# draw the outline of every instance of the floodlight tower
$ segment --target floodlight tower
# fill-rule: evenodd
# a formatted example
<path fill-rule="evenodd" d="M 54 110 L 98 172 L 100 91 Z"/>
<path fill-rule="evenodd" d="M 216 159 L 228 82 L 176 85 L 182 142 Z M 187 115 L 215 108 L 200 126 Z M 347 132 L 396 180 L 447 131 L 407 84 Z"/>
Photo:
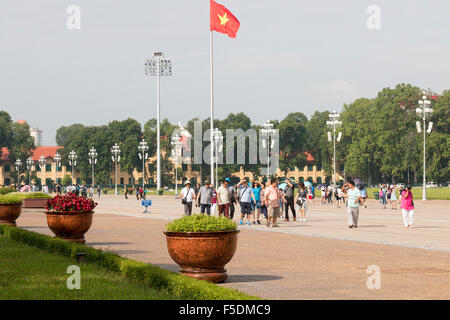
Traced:
<path fill-rule="evenodd" d="M 172 76 L 172 67 L 171 60 L 163 59 L 165 55 L 161 52 L 155 52 L 153 59 L 148 59 L 145 64 L 145 72 L 147 76 L 156 76 L 157 82 L 157 189 L 159 190 L 161 187 L 161 166 L 160 143 L 160 76 Z"/>

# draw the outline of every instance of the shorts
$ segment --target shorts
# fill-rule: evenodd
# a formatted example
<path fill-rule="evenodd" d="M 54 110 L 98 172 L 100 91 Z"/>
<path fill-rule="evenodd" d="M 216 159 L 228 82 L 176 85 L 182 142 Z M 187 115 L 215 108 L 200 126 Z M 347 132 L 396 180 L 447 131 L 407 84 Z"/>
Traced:
<path fill-rule="evenodd" d="M 260 201 L 256 201 L 256 205 L 254 202 L 251 203 L 252 211 L 255 211 L 256 208 L 259 209 L 261 208 L 261 203 Z"/>
<path fill-rule="evenodd" d="M 268 216 L 274 218 L 276 218 L 280 216 L 280 207 L 275 207 L 269 206 L 268 212 Z"/>
<path fill-rule="evenodd" d="M 301 202 L 299 201 L 296 202 L 296 203 L 300 210 L 301 209 L 305 209 L 306 207 L 307 202 L 306 199 L 305 200 Z"/>
<path fill-rule="evenodd" d="M 241 207 L 241 214 L 245 214 L 250 215 L 252 210 L 252 206 L 250 202 L 242 202 L 240 203 Z"/>
<path fill-rule="evenodd" d="M 312 198 L 312 196 L 311 195 L 306 196 L 309 197 L 307 198 L 311 200 Z"/>

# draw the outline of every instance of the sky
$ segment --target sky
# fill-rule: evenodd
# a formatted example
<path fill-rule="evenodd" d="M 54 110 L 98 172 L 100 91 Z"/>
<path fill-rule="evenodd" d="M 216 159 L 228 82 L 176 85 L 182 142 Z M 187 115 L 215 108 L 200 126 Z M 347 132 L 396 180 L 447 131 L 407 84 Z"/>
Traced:
<path fill-rule="evenodd" d="M 209 1 L 97 0 L 0 0 L 0 109 L 9 112 L 14 120 L 26 119 L 31 126 L 43 130 L 44 145 L 56 145 L 55 134 L 60 126 L 81 123 L 85 125 L 100 125 L 130 117 L 144 124 L 149 118 L 156 118 L 156 79 L 144 75 L 144 62 L 156 52 L 162 51 L 173 63 L 173 76 L 161 78 L 161 118 L 168 118 L 171 122 L 184 124 L 193 117 L 208 118 L 210 109 L 209 46 Z M 341 110 L 344 103 L 350 103 L 360 97 L 374 97 L 382 88 L 407 83 L 441 92 L 450 88 L 450 2 L 446 0 L 328 0 L 314 1 L 288 0 L 219 0 L 240 20 L 241 25 L 236 40 L 219 33 L 214 33 L 215 116 L 222 119 L 229 113 L 245 112 L 256 125 L 271 119 L 282 119 L 292 112 L 302 112 L 309 117 L 317 110 Z M 66 11 L 73 4 L 80 9 L 80 29 L 69 29 L 66 21 L 73 22 L 73 14 Z M 380 9 L 379 21 L 368 9 L 372 4 Z M 379 23 L 380 29 L 368 29 L 367 20 L 373 26 Z"/>

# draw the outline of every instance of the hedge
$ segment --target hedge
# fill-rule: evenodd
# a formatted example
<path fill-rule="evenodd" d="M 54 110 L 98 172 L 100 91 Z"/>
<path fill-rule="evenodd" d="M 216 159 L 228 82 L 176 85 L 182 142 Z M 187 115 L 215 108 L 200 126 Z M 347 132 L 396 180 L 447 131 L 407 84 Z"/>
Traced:
<path fill-rule="evenodd" d="M 0 187 L 0 195 L 3 195 L 17 191 L 15 188 L 7 187 Z"/>
<path fill-rule="evenodd" d="M 220 286 L 204 281 L 195 279 L 148 264 L 125 258 L 113 253 L 107 252 L 87 246 L 66 241 L 61 239 L 55 238 L 14 227 L 0 225 L 0 236 L 13 240 L 22 242 L 32 246 L 40 248 L 69 257 L 76 258 L 77 253 L 84 253 L 84 261 L 96 264 L 125 276 L 131 280 L 138 281 L 153 288 L 161 290 L 178 297 L 182 299 L 201 300 L 257 300 L 261 298 L 248 295 L 239 291 Z"/>

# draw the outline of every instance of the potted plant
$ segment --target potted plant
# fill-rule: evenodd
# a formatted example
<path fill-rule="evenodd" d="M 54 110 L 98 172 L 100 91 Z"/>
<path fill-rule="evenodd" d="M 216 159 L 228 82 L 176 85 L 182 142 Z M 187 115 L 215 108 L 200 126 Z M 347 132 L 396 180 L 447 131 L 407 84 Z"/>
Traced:
<path fill-rule="evenodd" d="M 164 191 L 164 189 L 158 189 L 157 192 L 158 195 L 163 195 Z"/>
<path fill-rule="evenodd" d="M 52 230 L 56 237 L 70 241 L 84 244 L 85 240 L 84 235 L 89 229 L 92 224 L 93 210 L 97 205 L 93 200 L 81 197 L 77 197 L 75 194 L 70 193 L 64 196 L 56 196 L 48 200 L 45 206 L 48 225 L 48 227 Z"/>
<path fill-rule="evenodd" d="M 22 207 L 25 208 L 45 208 L 47 201 L 51 196 L 45 193 L 41 192 L 33 192 L 31 193 L 14 193 L 14 195 L 18 197 L 23 199 L 22 202 Z"/>
<path fill-rule="evenodd" d="M 16 226 L 16 222 L 15 222 L 21 213 L 22 199 L 14 196 L 6 195 L 8 196 L 0 196 L 0 224 L 12 226 Z"/>
<path fill-rule="evenodd" d="M 217 218 L 213 216 L 193 215 L 178 219 L 167 225 L 167 231 L 165 232 L 169 254 L 174 261 L 180 266 L 180 272 L 185 275 L 195 278 L 217 283 L 225 281 L 227 277 L 225 266 L 233 257 L 237 248 L 237 236 L 239 231 L 233 221 L 224 217 Z"/>

